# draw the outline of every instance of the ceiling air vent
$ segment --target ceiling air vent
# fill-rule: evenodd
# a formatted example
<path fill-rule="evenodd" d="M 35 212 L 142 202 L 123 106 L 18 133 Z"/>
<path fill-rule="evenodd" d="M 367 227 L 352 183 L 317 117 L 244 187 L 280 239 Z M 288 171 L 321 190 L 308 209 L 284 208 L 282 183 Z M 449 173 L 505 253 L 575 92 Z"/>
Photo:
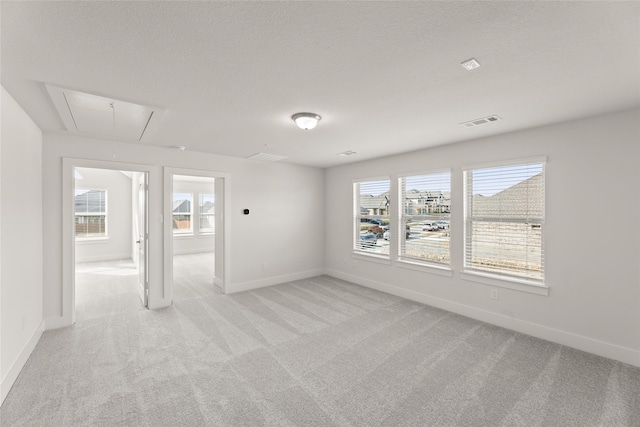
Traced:
<path fill-rule="evenodd" d="M 498 121 L 502 119 L 498 116 L 494 115 L 486 117 L 482 118 L 481 118 L 466 122 L 460 123 L 460 125 L 462 125 L 466 127 L 472 127 Z"/>
<path fill-rule="evenodd" d="M 257 153 L 247 157 L 247 159 L 275 162 L 287 158 L 286 156 L 277 155 L 275 154 L 261 153 Z"/>
<path fill-rule="evenodd" d="M 348 156 L 356 154 L 358 154 L 354 151 L 350 150 L 343 152 L 337 154 L 340 156 Z"/>

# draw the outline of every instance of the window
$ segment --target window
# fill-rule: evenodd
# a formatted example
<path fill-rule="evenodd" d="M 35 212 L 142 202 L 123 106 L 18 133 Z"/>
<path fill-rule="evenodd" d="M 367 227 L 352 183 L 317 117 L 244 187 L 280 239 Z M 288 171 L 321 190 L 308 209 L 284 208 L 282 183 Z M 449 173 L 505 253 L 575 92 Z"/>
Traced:
<path fill-rule="evenodd" d="M 450 235 L 451 183 L 451 172 L 443 172 L 420 175 L 401 177 L 399 183 L 401 228 L 405 231 L 400 237 L 400 258 L 412 261 L 450 265 Z"/>
<path fill-rule="evenodd" d="M 389 245 L 388 240 L 389 236 L 390 180 L 384 180 L 354 182 L 354 250 L 359 252 L 389 255 Z"/>
<path fill-rule="evenodd" d="M 545 159 L 535 159 L 514 164 L 487 167 L 469 168 L 464 171 L 465 195 L 465 270 L 473 272 L 485 273 L 510 278 L 522 279 L 541 286 L 544 282 L 544 258 L 543 247 L 545 184 Z"/>
<path fill-rule="evenodd" d="M 213 233 L 215 229 L 214 204 L 214 194 L 199 194 L 199 228 L 200 232 L 209 233 Z"/>
<path fill-rule="evenodd" d="M 75 234 L 77 239 L 96 238 L 102 238 L 107 237 L 107 190 L 93 190 L 76 188 L 75 193 Z"/>
<path fill-rule="evenodd" d="M 193 195 L 190 193 L 173 193 L 173 233 L 177 235 L 180 234 L 193 234 L 192 213 L 192 208 Z"/>

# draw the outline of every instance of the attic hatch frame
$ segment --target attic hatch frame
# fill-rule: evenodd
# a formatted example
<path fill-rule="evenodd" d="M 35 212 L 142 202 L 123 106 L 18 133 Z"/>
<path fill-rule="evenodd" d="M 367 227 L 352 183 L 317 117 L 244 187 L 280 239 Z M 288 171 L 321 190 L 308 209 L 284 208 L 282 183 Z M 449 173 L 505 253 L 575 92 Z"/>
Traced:
<path fill-rule="evenodd" d="M 141 142 L 147 142 L 156 131 L 167 109 L 161 107 L 141 104 L 129 101 L 101 95 L 88 93 L 77 90 L 45 84 L 47 90 L 57 111 L 67 130 L 71 133 L 83 135 L 90 135 L 117 140 Z"/>

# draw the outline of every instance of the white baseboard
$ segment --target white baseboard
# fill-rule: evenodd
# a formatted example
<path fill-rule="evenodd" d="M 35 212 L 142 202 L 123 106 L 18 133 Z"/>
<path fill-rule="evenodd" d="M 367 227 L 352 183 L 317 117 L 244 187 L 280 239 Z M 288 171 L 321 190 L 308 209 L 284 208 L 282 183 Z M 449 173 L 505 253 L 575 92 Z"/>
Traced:
<path fill-rule="evenodd" d="M 44 319 L 44 330 L 48 330 L 57 329 L 69 326 L 73 325 L 72 324 L 71 320 L 64 317 L 58 316 L 48 317 Z"/>
<path fill-rule="evenodd" d="M 25 365 L 29 357 L 35 348 L 44 330 L 44 320 L 38 326 L 29 340 L 25 345 L 16 358 L 9 369 L 5 377 L 1 380 L 0 387 L 0 406 L 1 406 L 19 375 L 22 369 Z"/>
<path fill-rule="evenodd" d="M 185 249 L 174 249 L 173 254 L 176 255 L 196 254 L 203 253 L 209 253 L 214 254 L 214 250 L 205 248 L 189 248 Z"/>
<path fill-rule="evenodd" d="M 230 294 L 250 290 L 271 286 L 292 281 L 305 279 L 317 276 L 323 274 L 323 269 L 314 269 L 316 270 L 311 270 L 300 272 L 279 276 L 270 277 L 268 278 L 232 284 L 227 284 L 225 291 L 226 294 Z"/>
<path fill-rule="evenodd" d="M 223 283 L 222 278 L 216 277 L 214 275 L 213 280 L 213 284 L 221 291 L 223 291 Z"/>
<path fill-rule="evenodd" d="M 331 269 L 325 269 L 324 274 L 374 289 L 445 310 L 508 329 L 587 352 L 640 367 L 640 351 L 616 345 L 573 333 L 510 317 L 504 315 L 424 294 L 385 283 L 357 276 Z"/>

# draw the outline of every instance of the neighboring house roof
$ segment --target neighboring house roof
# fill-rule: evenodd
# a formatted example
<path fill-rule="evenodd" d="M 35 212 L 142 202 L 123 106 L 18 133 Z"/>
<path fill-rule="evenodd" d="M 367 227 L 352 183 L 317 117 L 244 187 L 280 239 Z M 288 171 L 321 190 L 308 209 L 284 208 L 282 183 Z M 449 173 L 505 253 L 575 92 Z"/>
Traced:
<path fill-rule="evenodd" d="M 364 194 L 360 196 L 360 207 L 366 209 L 378 209 L 385 208 L 389 206 L 389 197 L 388 193 L 384 193 L 378 196 L 368 195 Z"/>
<path fill-rule="evenodd" d="M 436 201 L 440 204 L 444 202 L 450 203 L 450 192 L 434 191 L 422 191 L 413 189 L 406 191 L 405 195 L 406 199 L 413 201 L 418 200 L 424 200 L 427 202 L 432 202 Z"/>
<path fill-rule="evenodd" d="M 209 201 L 206 202 L 200 206 L 200 212 L 206 214 L 214 214 L 215 210 L 214 211 L 215 205 L 213 202 Z"/>
<path fill-rule="evenodd" d="M 501 216 L 515 218 L 539 218 L 543 217 L 544 211 L 544 183 L 542 174 L 538 174 L 530 178 L 499 192 L 492 196 L 474 195 L 472 203 L 472 215 L 478 217 L 494 217 Z"/>
<path fill-rule="evenodd" d="M 75 196 L 75 213 L 101 213 L 106 212 L 105 190 L 89 190 Z"/>
<path fill-rule="evenodd" d="M 179 201 L 174 201 L 173 206 L 173 212 L 176 213 L 187 213 L 191 212 L 190 205 L 190 201 L 188 200 L 177 200 Z"/>

